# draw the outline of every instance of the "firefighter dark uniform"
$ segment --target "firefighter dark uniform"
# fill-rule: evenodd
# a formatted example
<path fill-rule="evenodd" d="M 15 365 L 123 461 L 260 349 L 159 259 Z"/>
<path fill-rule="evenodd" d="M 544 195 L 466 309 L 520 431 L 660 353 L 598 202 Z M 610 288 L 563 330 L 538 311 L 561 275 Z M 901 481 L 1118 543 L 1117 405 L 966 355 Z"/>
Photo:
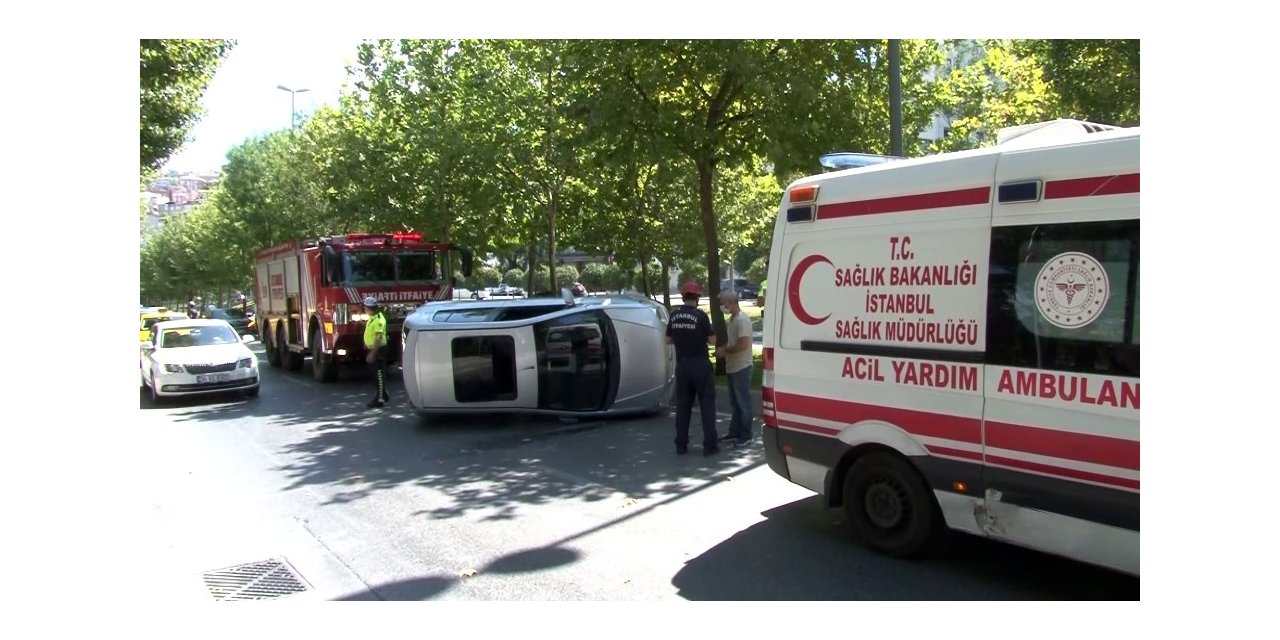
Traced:
<path fill-rule="evenodd" d="M 680 289 L 685 304 L 672 311 L 666 333 L 669 343 L 674 344 L 676 360 L 676 425 L 675 444 L 678 455 L 687 453 L 692 406 L 696 397 L 699 404 L 703 435 L 703 455 L 713 455 L 719 451 L 717 442 L 714 376 L 708 353 L 708 345 L 714 341 L 714 330 L 707 314 L 696 307 L 702 288 L 695 282 L 688 282 Z"/>
<path fill-rule="evenodd" d="M 368 363 L 376 379 L 376 387 L 374 399 L 366 405 L 371 408 L 383 407 L 390 400 L 386 388 L 386 370 L 388 355 L 387 334 L 387 324 L 384 312 L 376 299 L 371 296 L 364 299 L 364 305 L 372 315 L 366 323 L 364 335 L 364 345 L 373 355 L 373 359 Z M 380 335 L 382 345 L 374 349 Z"/>

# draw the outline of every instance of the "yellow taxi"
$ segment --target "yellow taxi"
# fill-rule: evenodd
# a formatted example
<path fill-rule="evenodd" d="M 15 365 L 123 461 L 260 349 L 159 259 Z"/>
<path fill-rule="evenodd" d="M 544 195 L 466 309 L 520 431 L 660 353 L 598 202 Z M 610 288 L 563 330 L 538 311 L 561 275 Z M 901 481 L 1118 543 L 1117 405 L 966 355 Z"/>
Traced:
<path fill-rule="evenodd" d="M 169 320 L 183 320 L 188 319 L 186 314 L 181 312 L 171 311 L 164 307 L 152 307 L 141 310 L 140 317 L 140 342 L 146 342 L 149 338 L 151 326 L 158 322 Z"/>

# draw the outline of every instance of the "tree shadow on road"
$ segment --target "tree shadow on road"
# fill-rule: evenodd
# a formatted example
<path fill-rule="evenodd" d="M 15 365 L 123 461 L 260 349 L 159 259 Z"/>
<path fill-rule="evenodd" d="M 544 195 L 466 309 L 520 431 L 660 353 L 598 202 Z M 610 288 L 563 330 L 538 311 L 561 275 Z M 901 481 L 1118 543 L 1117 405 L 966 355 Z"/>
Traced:
<path fill-rule="evenodd" d="M 967 535 L 953 534 L 944 552 L 918 560 L 899 560 L 870 551 L 853 541 L 842 509 L 826 509 L 819 495 L 763 512 L 766 520 L 744 530 L 688 562 L 671 580 L 681 596 L 691 600 L 738 600 L 797 601 L 852 600 L 1140 600 L 1140 579 L 1062 558 Z"/>
<path fill-rule="evenodd" d="M 394 403 L 386 409 L 370 410 L 364 406 L 371 394 L 370 380 L 358 377 L 324 385 L 311 379 L 308 370 L 289 372 L 264 367 L 261 397 L 249 402 L 180 401 L 169 407 L 177 424 L 234 423 L 245 429 L 277 430 L 283 442 L 275 453 L 284 461 L 278 469 L 290 482 L 280 489 L 286 491 L 308 486 L 325 487 L 326 504 L 355 502 L 382 491 L 410 484 L 430 488 L 451 498 L 450 504 L 419 511 L 412 515 L 435 518 L 458 518 L 473 512 L 494 520 L 518 518 L 522 507 L 571 500 L 590 502 L 614 501 L 634 507 L 676 496 L 764 462 L 759 448 L 704 458 L 696 442 L 687 456 L 675 456 L 673 417 L 562 420 L 555 417 L 501 414 L 423 417 L 408 406 L 401 379 L 393 374 L 388 384 Z"/>

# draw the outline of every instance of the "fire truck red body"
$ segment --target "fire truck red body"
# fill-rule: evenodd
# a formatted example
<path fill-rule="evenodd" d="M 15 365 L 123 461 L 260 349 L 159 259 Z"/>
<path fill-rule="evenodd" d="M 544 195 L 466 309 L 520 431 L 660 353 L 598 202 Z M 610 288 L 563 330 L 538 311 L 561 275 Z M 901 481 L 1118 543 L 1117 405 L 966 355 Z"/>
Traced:
<path fill-rule="evenodd" d="M 420 233 L 350 233 L 343 235 L 295 241 L 262 250 L 256 255 L 255 274 L 258 335 L 266 350 L 271 365 L 299 371 L 306 356 L 312 357 L 314 377 L 322 381 L 335 381 L 340 365 L 363 363 L 366 351 L 362 340 L 368 312 L 363 303 L 364 297 L 375 296 L 387 312 L 388 336 L 398 337 L 404 318 L 417 307 L 430 301 L 451 299 L 454 286 L 454 253 L 460 255 L 463 275 L 470 276 L 472 252 L 449 242 L 422 241 Z M 389 339 L 392 362 L 399 358 L 400 339 Z"/>

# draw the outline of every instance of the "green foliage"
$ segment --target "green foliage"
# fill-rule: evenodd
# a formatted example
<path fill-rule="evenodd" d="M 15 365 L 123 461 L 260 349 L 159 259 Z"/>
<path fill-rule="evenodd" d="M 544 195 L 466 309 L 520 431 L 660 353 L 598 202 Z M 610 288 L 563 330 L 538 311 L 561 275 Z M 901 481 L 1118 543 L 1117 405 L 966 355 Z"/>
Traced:
<path fill-rule="evenodd" d="M 600 263 L 589 263 L 584 266 L 580 275 L 579 280 L 588 290 L 595 291 L 607 290 L 606 281 L 608 269 L 606 264 Z"/>
<path fill-rule="evenodd" d="M 660 266 L 654 263 L 644 263 L 647 268 L 643 269 L 639 264 L 632 271 L 631 286 L 638 291 L 651 293 L 651 295 L 660 294 L 667 290 L 666 284 L 663 280 Z M 645 276 L 647 276 L 648 286 L 645 286 Z"/>
<path fill-rule="evenodd" d="M 541 264 L 536 266 L 533 270 L 532 289 L 529 293 L 549 291 L 550 285 L 550 268 L 545 264 Z"/>
<path fill-rule="evenodd" d="M 953 151 L 995 144 L 998 129 L 1061 118 L 1072 118 L 1104 123 L 1133 125 L 1139 122 L 1139 77 L 1138 40 L 980 40 L 950 42 L 947 46 L 957 64 L 946 69 L 938 84 L 943 94 L 943 113 L 951 122 L 948 135 L 933 147 L 934 151 Z"/>
<path fill-rule="evenodd" d="M 497 269 L 486 265 L 477 267 L 473 272 L 472 280 L 480 287 L 491 287 L 496 286 L 502 282 L 503 274 Z"/>
<path fill-rule="evenodd" d="M 201 114 L 200 99 L 219 65 L 236 43 L 230 40 L 184 39 L 141 39 L 140 44 L 140 174 L 158 168 L 185 143 L 187 134 Z"/>
<path fill-rule="evenodd" d="M 623 269 L 615 262 L 605 265 L 604 272 L 604 276 L 603 289 L 608 291 L 621 292 L 625 290 L 630 284 L 632 279 L 632 274 Z"/>
<path fill-rule="evenodd" d="M 521 269 L 516 268 L 506 271 L 503 275 L 502 282 L 512 285 L 520 285 L 525 281 L 526 272 Z"/>
<path fill-rule="evenodd" d="M 575 266 L 567 264 L 561 264 L 556 267 L 556 278 L 558 287 L 571 287 L 573 283 L 579 281 L 579 272 Z"/>
<path fill-rule="evenodd" d="M 701 262 L 693 260 L 685 260 L 678 263 L 679 275 L 679 284 L 681 285 L 692 280 L 698 282 L 706 291 L 709 286 L 707 266 Z"/>
<path fill-rule="evenodd" d="M 757 284 L 762 282 L 767 278 L 768 260 L 768 256 L 766 255 L 754 260 L 746 271 L 744 276 L 750 281 Z"/>
<path fill-rule="evenodd" d="M 1054 39 L 1050 40 L 1022 40 L 1014 42 L 1013 49 L 1026 57 L 1036 59 L 1042 68 L 1044 80 L 1052 87 L 1059 99 L 1057 111 L 1063 117 L 1124 126 L 1134 126 L 1140 123 L 1140 40 L 1079 40 Z"/>

